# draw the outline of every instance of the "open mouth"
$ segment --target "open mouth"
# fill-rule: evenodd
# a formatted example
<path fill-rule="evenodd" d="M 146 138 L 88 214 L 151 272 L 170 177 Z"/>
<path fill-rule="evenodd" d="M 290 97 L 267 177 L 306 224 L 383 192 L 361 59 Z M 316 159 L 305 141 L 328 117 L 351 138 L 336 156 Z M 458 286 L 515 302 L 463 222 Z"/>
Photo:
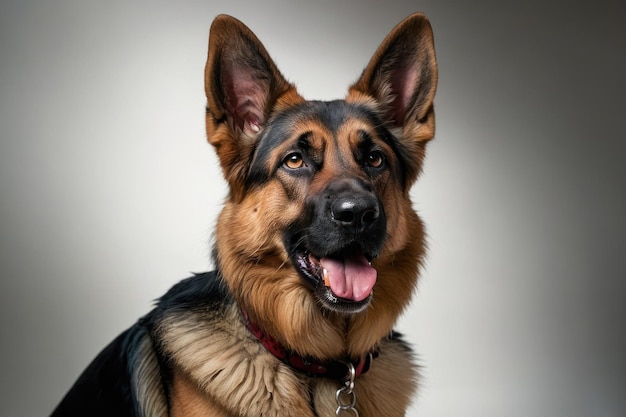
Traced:
<path fill-rule="evenodd" d="M 366 253 L 357 245 L 352 245 L 338 252 L 323 256 L 317 256 L 309 251 L 304 249 L 296 251 L 294 263 L 299 271 L 313 286 L 315 295 L 323 306 L 333 311 L 344 313 L 355 313 L 364 310 L 369 304 L 371 300 L 374 286 L 377 278 L 377 271 L 371 265 L 372 256 Z"/>

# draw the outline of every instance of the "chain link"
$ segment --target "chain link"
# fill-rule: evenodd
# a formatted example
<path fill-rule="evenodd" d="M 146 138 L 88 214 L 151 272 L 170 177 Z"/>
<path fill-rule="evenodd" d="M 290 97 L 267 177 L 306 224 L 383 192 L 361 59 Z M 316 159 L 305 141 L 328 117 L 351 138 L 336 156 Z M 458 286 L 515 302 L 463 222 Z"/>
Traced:
<path fill-rule="evenodd" d="M 355 407 L 356 403 L 356 395 L 354 391 L 354 381 L 356 373 L 353 363 L 346 363 L 348 370 L 348 375 L 343 386 L 336 391 L 336 401 L 337 403 L 336 416 L 339 417 L 343 415 L 350 415 L 354 417 L 359 417 L 359 413 Z"/>

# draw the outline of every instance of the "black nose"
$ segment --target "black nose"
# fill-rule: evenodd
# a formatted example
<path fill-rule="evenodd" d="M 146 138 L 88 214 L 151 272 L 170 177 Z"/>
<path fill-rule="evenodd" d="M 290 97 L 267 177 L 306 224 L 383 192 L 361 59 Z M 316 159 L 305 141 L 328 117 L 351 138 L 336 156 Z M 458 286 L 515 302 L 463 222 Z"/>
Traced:
<path fill-rule="evenodd" d="M 359 195 L 355 196 L 341 196 L 336 198 L 331 205 L 331 213 L 333 221 L 345 228 L 358 233 L 366 230 L 378 219 L 380 214 L 377 200 L 373 196 L 367 195 Z"/>

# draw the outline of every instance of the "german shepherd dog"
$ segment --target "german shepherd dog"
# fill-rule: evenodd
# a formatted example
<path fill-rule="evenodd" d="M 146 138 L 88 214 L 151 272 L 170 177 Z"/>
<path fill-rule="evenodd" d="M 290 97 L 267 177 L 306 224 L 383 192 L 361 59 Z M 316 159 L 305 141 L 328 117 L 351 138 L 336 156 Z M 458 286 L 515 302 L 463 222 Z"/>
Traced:
<path fill-rule="evenodd" d="M 433 102 L 438 76 L 431 26 L 422 14 L 410 15 L 387 35 L 343 101 L 306 101 L 282 75 L 256 36 L 241 22 L 229 16 L 218 16 L 211 26 L 205 75 L 207 135 L 218 156 L 230 190 L 216 225 L 213 272 L 197 274 L 178 283 L 159 300 L 155 308 L 106 347 L 86 369 L 52 415 L 57 416 L 228 416 L 362 416 L 403 416 L 417 387 L 417 369 L 411 349 L 392 328 L 412 297 L 425 251 L 423 224 L 412 207 L 409 190 L 421 171 L 426 144 L 435 135 Z"/>

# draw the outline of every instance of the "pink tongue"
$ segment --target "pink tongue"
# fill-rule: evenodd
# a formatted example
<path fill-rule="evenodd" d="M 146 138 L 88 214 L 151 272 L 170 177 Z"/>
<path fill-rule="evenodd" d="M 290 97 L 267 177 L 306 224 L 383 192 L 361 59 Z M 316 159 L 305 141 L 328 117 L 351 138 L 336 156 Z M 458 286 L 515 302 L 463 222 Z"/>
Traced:
<path fill-rule="evenodd" d="M 361 301 L 367 298 L 370 294 L 376 282 L 377 276 L 377 272 L 369 263 L 363 255 L 356 255 L 342 260 L 333 258 L 324 257 L 320 259 L 321 266 L 327 271 L 331 290 L 338 297 L 345 299 L 356 301 Z"/>

